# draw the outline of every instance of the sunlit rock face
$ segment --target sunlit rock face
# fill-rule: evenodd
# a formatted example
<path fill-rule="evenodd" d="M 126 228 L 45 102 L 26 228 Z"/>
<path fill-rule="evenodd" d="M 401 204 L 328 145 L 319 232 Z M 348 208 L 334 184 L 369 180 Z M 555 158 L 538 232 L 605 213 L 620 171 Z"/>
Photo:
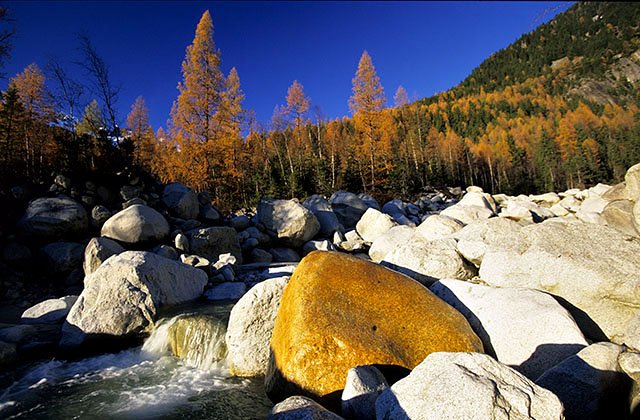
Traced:
<path fill-rule="evenodd" d="M 271 357 L 266 380 L 267 395 L 274 401 L 280 401 L 289 396 L 301 393 L 332 402 L 344 387 L 348 370 L 355 366 L 371 364 L 393 367 L 397 370 L 412 369 L 429 354 L 436 351 L 483 351 L 482 344 L 462 315 L 412 279 L 373 263 L 340 253 L 317 251 L 311 253 L 300 263 L 283 293 L 271 340 Z"/>

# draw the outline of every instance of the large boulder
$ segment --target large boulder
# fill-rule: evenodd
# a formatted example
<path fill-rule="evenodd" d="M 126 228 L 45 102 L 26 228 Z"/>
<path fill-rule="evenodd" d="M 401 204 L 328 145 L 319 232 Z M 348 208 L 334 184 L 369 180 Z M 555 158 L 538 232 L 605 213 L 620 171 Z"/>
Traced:
<path fill-rule="evenodd" d="M 236 264 L 242 264 L 242 251 L 240 247 L 238 236 L 234 228 L 228 227 L 211 227 L 207 228 L 200 228 L 187 231 L 186 235 L 189 241 L 189 250 L 194 254 L 205 258 L 211 261 L 217 261 L 221 254 L 229 253 L 236 258 Z"/>
<path fill-rule="evenodd" d="M 145 205 L 136 204 L 125 209 L 115 214 L 106 221 L 102 227 L 101 231 L 101 235 L 127 244 L 136 244 L 152 242 L 161 240 L 168 236 L 170 228 L 166 219 L 158 212 L 152 208 Z"/>
<path fill-rule="evenodd" d="M 346 230 L 354 229 L 357 223 L 368 208 L 367 204 L 356 195 L 352 193 L 343 191 L 336 191 L 330 198 L 331 206 L 339 221 Z"/>
<path fill-rule="evenodd" d="M 618 365 L 618 358 L 625 348 L 611 343 L 595 343 L 568 358 L 542 375 L 535 383 L 545 388 L 557 395 L 564 405 L 567 419 L 629 418 L 629 393 L 631 385 L 631 381 Z"/>
<path fill-rule="evenodd" d="M 628 237 L 609 227 L 578 222 L 562 222 L 551 219 L 542 223 L 524 227 L 519 235 L 512 240 L 490 246 L 485 253 L 480 269 L 480 277 L 490 285 L 501 287 L 517 287 L 532 288 L 548 292 L 561 298 L 568 303 L 568 308 L 583 332 L 592 339 L 608 338 L 617 343 L 623 343 L 627 324 L 640 313 L 640 278 L 636 275 L 640 264 L 640 240 Z"/>
<path fill-rule="evenodd" d="M 320 229 L 319 233 L 324 237 L 331 238 L 334 232 L 344 232 L 344 228 L 340 223 L 336 215 L 333 211 L 331 204 L 323 197 L 319 195 L 312 195 L 304 201 L 303 205 L 312 212 L 317 219 L 320 225 Z"/>
<path fill-rule="evenodd" d="M 395 270 L 414 278 L 424 284 L 429 284 L 441 278 L 452 278 L 464 280 L 474 277 L 475 269 L 463 259 L 457 251 L 455 239 L 444 239 L 432 241 L 427 241 L 415 236 L 411 241 L 394 249 L 385 256 L 382 264 Z"/>
<path fill-rule="evenodd" d="M 428 241 L 430 241 L 447 238 L 462 228 L 464 224 L 458 220 L 445 216 L 437 214 L 427 217 L 416 229 L 416 234 Z"/>
<path fill-rule="evenodd" d="M 320 229 L 320 225 L 317 219 L 312 212 L 295 200 L 261 200 L 257 209 L 257 220 L 262 223 L 272 236 L 285 245 L 293 247 L 299 247 L 309 240 L 313 239 Z"/>
<path fill-rule="evenodd" d="M 533 380 L 537 379 L 544 372 L 589 345 L 571 316 L 552 296 L 532 289 L 504 288 L 497 288 L 456 280 L 445 279 L 435 283 L 430 287 L 431 291 L 458 310 L 465 316 L 474 330 L 482 340 L 486 352 L 496 357 L 498 361 L 511 367 Z"/>
<path fill-rule="evenodd" d="M 563 419 L 563 407 L 558 398 L 551 392 L 535 384 L 523 375 L 485 355 L 476 353 L 447 353 L 442 352 L 431 354 L 411 372 L 409 376 L 397 382 L 381 394 L 376 403 L 376 418 L 381 419 L 412 419 L 416 420 L 445 419 Z"/>
<path fill-rule="evenodd" d="M 357 223 L 356 226 L 356 231 L 365 242 L 370 243 L 374 242 L 379 237 L 396 225 L 392 217 L 373 208 L 368 208 Z"/>
<path fill-rule="evenodd" d="M 339 391 L 343 390 L 348 370 L 352 367 L 371 364 L 393 366 L 397 369 L 412 369 L 430 353 L 437 351 L 482 351 L 482 344 L 463 316 L 412 279 L 370 262 L 348 255 L 332 252 L 317 251 L 310 254 L 299 264 L 283 293 L 271 340 L 271 354 L 268 372 L 265 379 L 266 392 L 273 401 L 280 401 L 289 396 L 298 394 L 309 395 L 329 404 L 339 404 Z"/>
<path fill-rule="evenodd" d="M 183 184 L 178 182 L 174 182 L 165 186 L 162 195 L 162 201 L 172 214 L 183 219 L 196 219 L 199 213 L 199 202 L 196 193 L 190 188 Z"/>
<path fill-rule="evenodd" d="M 88 219 L 87 212 L 81 204 L 67 197 L 62 196 L 55 198 L 40 198 L 30 202 L 24 214 L 18 223 L 18 227 L 23 234 L 40 239 L 51 240 L 74 237 L 84 234 L 88 228 Z"/>
<path fill-rule="evenodd" d="M 99 266 L 111 256 L 124 252 L 126 250 L 117 242 L 108 238 L 98 237 L 96 238 L 92 238 L 87 245 L 84 251 L 84 257 L 83 266 L 84 274 L 88 275 L 96 271 Z"/>
<path fill-rule="evenodd" d="M 269 358 L 269 344 L 283 290 L 289 279 L 288 275 L 277 278 L 269 279 L 254 286 L 236 303 L 231 311 L 226 336 L 226 340 L 229 353 L 227 358 L 231 372 L 237 376 L 262 376 L 266 374 Z"/>
<path fill-rule="evenodd" d="M 440 214 L 460 221 L 465 224 L 469 224 L 475 221 L 489 218 L 494 216 L 494 212 L 490 209 L 484 206 L 470 205 L 463 205 L 459 203 L 444 209 Z"/>
<path fill-rule="evenodd" d="M 128 251 L 108 259 L 93 273 L 85 278 L 84 289 L 64 322 L 61 344 L 64 348 L 77 346 L 92 338 L 127 338 L 136 337 L 152 328 L 159 308 L 192 300 L 201 296 L 208 279 L 203 271 L 178 262 L 161 257 L 154 253 L 138 251 Z"/>
<path fill-rule="evenodd" d="M 615 229 L 624 234 L 632 236 L 640 236 L 639 233 L 634 224 L 633 209 L 634 203 L 628 200 L 616 200 L 607 204 L 601 214 L 607 225 Z"/>
<path fill-rule="evenodd" d="M 369 250 L 369 255 L 372 261 L 379 262 L 383 260 L 387 254 L 396 248 L 412 240 L 415 233 L 415 229 L 404 225 L 400 225 L 391 228 L 386 232 L 378 237 L 373 242 Z"/>
<path fill-rule="evenodd" d="M 467 260 L 479 268 L 487 248 L 493 245 L 517 241 L 513 238 L 517 238 L 522 228 L 517 222 L 507 218 L 489 218 L 491 219 L 479 220 L 466 226 L 452 235 L 457 241 L 457 251 Z"/>

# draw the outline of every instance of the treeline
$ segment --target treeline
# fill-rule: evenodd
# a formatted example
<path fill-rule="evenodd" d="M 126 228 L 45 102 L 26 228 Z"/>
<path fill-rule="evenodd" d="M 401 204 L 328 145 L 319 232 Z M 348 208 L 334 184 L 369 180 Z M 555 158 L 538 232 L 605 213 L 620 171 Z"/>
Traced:
<path fill-rule="evenodd" d="M 69 117 L 78 106 L 78 85 L 67 78 L 61 67 L 54 66 L 52 74 L 60 89 L 53 93 L 46 91 L 44 73 L 34 64 L 12 79 L 0 105 L 0 159 L 3 181 L 25 178 L 40 179 L 53 170 L 89 174 L 108 174 L 126 166 L 149 172 L 163 182 L 181 181 L 200 191 L 208 190 L 224 211 L 254 204 L 261 196 L 300 197 L 316 193 L 327 194 L 337 190 L 364 191 L 384 200 L 391 196 L 409 197 L 432 187 L 476 184 L 492 192 L 525 193 L 587 186 L 599 181 L 620 181 L 628 167 L 640 161 L 640 118 L 637 100 L 623 106 L 612 104 L 600 105 L 565 96 L 559 87 L 576 76 L 567 68 L 549 69 L 539 74 L 504 77 L 495 84 L 496 71 L 477 71 L 459 88 L 410 104 L 405 90 L 399 86 L 393 98 L 396 107 L 385 109 L 386 97 L 370 56 L 364 51 L 355 74 L 349 106 L 353 116 L 327 121 L 313 114 L 302 84 L 294 80 L 268 125 L 259 124 L 242 103 L 244 96 L 236 69 L 225 75 L 220 68 L 220 54 L 214 43 L 212 18 L 206 11 L 197 27 L 193 43 L 188 46 L 182 68 L 183 77 L 167 129 L 152 129 L 144 99 L 140 96 L 132 106 L 124 129 L 118 127 L 114 111 L 118 87 L 109 80 L 107 67 L 85 37 L 82 41 L 88 70 L 97 100 L 91 101 L 77 121 Z M 487 80 L 488 89 L 476 85 L 480 75 Z M 560 32 L 560 24 L 548 24 Z M 636 37 L 624 42 L 636 43 Z"/>

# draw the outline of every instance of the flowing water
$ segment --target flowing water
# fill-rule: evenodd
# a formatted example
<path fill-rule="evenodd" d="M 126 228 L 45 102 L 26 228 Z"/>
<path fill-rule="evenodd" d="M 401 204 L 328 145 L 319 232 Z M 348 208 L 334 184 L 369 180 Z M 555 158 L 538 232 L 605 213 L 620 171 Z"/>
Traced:
<path fill-rule="evenodd" d="M 217 306 L 213 311 L 220 321 L 207 322 L 205 327 L 200 327 L 198 315 L 189 315 L 197 319 L 195 324 L 188 324 L 179 334 L 172 330 L 185 315 L 163 318 L 143 346 L 113 354 L 106 354 L 77 361 L 52 360 L 36 363 L 13 375 L 19 378 L 4 390 L 0 390 L 0 418 L 92 419 L 101 418 L 181 418 L 236 419 L 265 418 L 272 405 L 264 393 L 262 378 L 239 378 L 231 376 L 223 358 L 224 354 L 224 329 L 219 328 L 230 308 Z M 179 359 L 170 352 L 175 347 L 176 333 L 182 346 L 188 349 Z M 208 317 L 213 310 L 209 307 L 204 311 Z"/>

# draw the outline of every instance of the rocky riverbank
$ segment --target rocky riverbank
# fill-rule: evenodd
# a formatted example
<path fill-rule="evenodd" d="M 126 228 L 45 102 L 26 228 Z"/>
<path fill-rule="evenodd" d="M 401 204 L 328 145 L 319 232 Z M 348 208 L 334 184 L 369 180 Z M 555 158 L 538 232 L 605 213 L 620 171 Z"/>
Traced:
<path fill-rule="evenodd" d="M 640 373 L 640 295 L 637 277 L 640 261 L 640 164 L 630 168 L 622 184 L 526 196 L 489 195 L 477 187 L 426 194 L 411 203 L 395 200 L 380 204 L 371 196 L 340 191 L 330 197 L 312 196 L 301 202 L 295 200 L 263 199 L 255 210 L 224 217 L 206 194 L 198 194 L 182 184 L 147 185 L 134 177 L 116 193 L 88 183 L 80 188 L 63 176 L 57 176 L 47 197 L 31 197 L 17 223 L 2 236 L 2 269 L 5 307 L 22 307 L 20 319 L 0 327 L 0 362 L 6 367 L 15 362 L 54 355 L 65 357 L 122 348 L 140 343 L 154 328 L 162 312 L 174 306 L 201 300 L 237 301 L 225 326 L 199 317 L 182 319 L 172 348 L 177 357 L 190 352 L 180 344 L 190 328 L 225 337 L 212 359 L 225 360 L 234 375 L 265 377 L 265 390 L 275 404 L 272 417 L 332 418 L 341 415 L 348 418 L 563 418 L 631 417 L 636 411 Z M 30 283 L 33 273 L 48 277 L 39 290 Z"/>

